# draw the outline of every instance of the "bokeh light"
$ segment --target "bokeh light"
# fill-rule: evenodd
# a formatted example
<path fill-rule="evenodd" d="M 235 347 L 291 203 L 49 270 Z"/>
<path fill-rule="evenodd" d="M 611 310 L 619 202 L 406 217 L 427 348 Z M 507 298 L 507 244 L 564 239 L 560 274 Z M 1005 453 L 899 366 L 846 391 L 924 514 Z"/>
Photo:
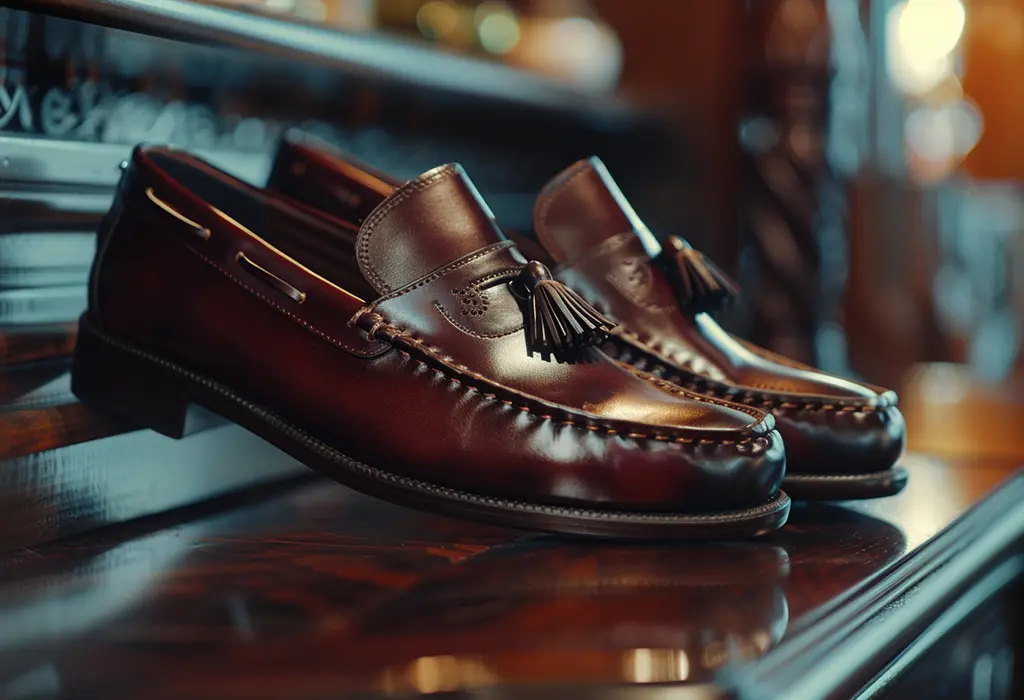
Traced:
<path fill-rule="evenodd" d="M 901 91 L 910 94 L 925 94 L 955 72 L 953 53 L 964 31 L 966 15 L 962 0 L 906 0 L 893 7 L 888 18 L 887 28 L 889 73 L 894 83 Z"/>

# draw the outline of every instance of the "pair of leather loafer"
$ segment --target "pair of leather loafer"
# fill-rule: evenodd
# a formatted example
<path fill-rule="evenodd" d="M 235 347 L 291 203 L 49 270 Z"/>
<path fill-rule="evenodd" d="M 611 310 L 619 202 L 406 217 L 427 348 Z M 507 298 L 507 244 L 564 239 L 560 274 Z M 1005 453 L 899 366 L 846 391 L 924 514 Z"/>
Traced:
<path fill-rule="evenodd" d="M 615 323 L 602 347 L 609 356 L 691 392 L 772 413 L 786 444 L 787 471 L 783 487 L 792 497 L 811 500 L 847 500 L 886 496 L 901 492 L 907 481 L 906 469 L 895 466 L 905 449 L 905 426 L 894 391 L 833 376 L 775 354 L 730 335 L 711 317 L 738 296 L 738 287 L 709 260 L 683 240 L 672 235 L 661 246 L 639 218 L 599 158 L 579 161 L 552 179 L 536 199 L 532 236 L 505 231 L 529 256 L 545 263 L 555 276 Z M 291 133 L 278 150 L 269 186 L 293 199 L 345 221 L 360 221 L 401 183 L 298 133 Z"/>
<path fill-rule="evenodd" d="M 786 471 L 786 451 L 771 411 L 669 382 L 663 371 L 611 356 L 599 346 L 629 337 L 585 299 L 592 291 L 565 284 L 566 264 L 553 275 L 542 262 L 528 261 L 502 231 L 460 166 L 441 166 L 403 185 L 328 153 L 286 142 L 277 159 L 270 190 L 250 186 L 183 152 L 164 148 L 136 148 L 102 226 L 73 365 L 73 389 L 82 399 L 176 438 L 186 433 L 190 406 L 197 404 L 237 422 L 309 465 L 355 489 L 425 510 L 532 529 L 620 537 L 713 538 L 754 536 L 782 526 L 790 501 L 779 488 Z M 863 435 L 874 428 L 860 419 Z"/>

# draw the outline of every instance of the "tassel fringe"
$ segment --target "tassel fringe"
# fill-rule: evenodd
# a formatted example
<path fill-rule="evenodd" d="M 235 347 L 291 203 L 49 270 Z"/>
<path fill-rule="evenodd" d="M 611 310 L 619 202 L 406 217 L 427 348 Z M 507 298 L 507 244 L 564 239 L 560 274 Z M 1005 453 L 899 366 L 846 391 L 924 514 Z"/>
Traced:
<path fill-rule="evenodd" d="M 525 304 L 524 317 L 528 350 L 559 362 L 573 363 L 584 359 L 585 349 L 602 343 L 615 324 L 600 313 L 574 291 L 551 277 L 546 267 L 536 261 L 526 264 L 512 284 L 513 293 Z"/>
<path fill-rule="evenodd" d="M 663 245 L 663 250 L 659 257 L 675 291 L 678 303 L 683 311 L 692 314 L 717 311 L 730 304 L 739 297 L 740 291 L 738 285 L 701 253 L 688 244 L 685 240 L 675 236 L 670 236 Z"/>

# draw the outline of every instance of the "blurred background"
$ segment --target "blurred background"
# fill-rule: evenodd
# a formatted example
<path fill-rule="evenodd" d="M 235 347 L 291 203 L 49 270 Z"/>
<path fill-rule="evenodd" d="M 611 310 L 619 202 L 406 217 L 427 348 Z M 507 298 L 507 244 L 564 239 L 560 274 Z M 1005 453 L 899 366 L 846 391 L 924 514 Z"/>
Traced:
<path fill-rule="evenodd" d="M 901 390 L 912 450 L 986 458 L 1024 453 L 1024 165 L 1024 0 L 267 0 L 131 2 L 110 6 L 82 1 L 38 4 L 47 15 L 0 9 L 0 130 L 9 152 L 34 154 L 5 167 L 13 181 L 41 183 L 65 167 L 86 174 L 61 177 L 110 187 L 116 173 L 95 165 L 111 154 L 92 147 L 162 139 L 209 152 L 227 167 L 257 179 L 278 134 L 295 124 L 382 168 L 409 178 L 442 161 L 462 161 L 508 227 L 528 227 L 532 197 L 546 179 L 575 159 L 595 153 L 604 159 L 652 230 L 685 235 L 735 275 L 745 289 L 745 302 L 724 322 L 733 330 L 790 357 Z M 8 324 L 54 322 L 77 315 L 81 281 L 60 283 L 68 302 L 50 314 L 12 312 L 31 282 L 7 285 Z M 24 137 L 52 139 L 55 156 L 25 150 Z"/>

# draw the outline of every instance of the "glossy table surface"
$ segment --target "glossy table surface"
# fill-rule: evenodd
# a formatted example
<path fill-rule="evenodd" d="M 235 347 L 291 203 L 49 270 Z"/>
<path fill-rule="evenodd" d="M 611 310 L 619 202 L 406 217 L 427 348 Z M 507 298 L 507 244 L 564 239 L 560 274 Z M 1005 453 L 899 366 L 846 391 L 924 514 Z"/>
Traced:
<path fill-rule="evenodd" d="M 850 505 L 795 506 L 789 525 L 775 535 L 753 541 L 721 544 L 631 545 L 527 534 L 432 516 L 386 504 L 319 480 L 277 491 L 247 494 L 4 555 L 0 561 L 0 697 L 121 697 L 315 698 L 349 694 L 409 695 L 457 690 L 480 694 L 573 686 L 577 691 L 657 693 L 671 688 L 704 697 L 714 679 L 759 657 L 771 659 L 775 647 L 843 593 L 911 558 L 927 541 L 1014 472 L 1009 461 L 951 463 L 913 455 L 905 461 L 912 474 L 908 489 L 896 498 Z"/>

